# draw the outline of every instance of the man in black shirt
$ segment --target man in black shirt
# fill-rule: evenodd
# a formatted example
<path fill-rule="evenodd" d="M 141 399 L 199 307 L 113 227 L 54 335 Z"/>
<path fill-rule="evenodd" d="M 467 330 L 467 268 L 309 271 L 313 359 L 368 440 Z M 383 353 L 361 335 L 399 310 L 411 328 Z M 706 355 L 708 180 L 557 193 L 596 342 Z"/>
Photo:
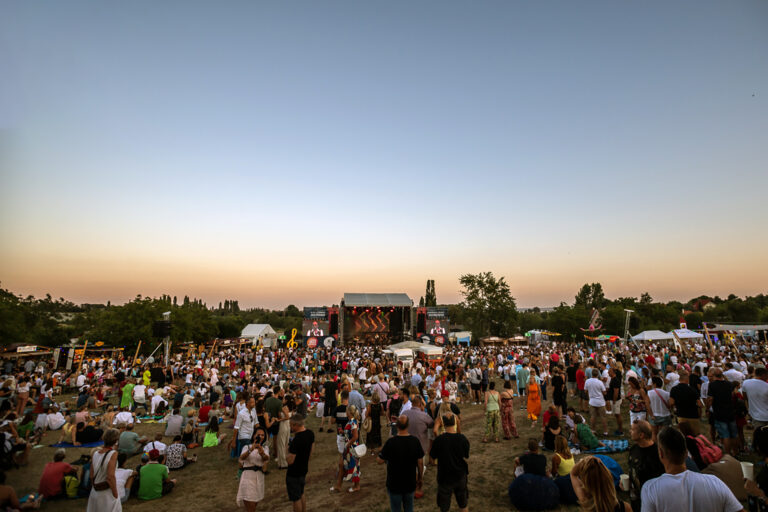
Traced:
<path fill-rule="evenodd" d="M 622 377 L 622 372 L 615 368 L 610 368 L 609 373 L 610 379 L 607 394 L 607 400 L 612 402 L 611 407 L 611 413 L 614 417 L 617 425 L 617 429 L 614 434 L 618 436 L 624 436 L 621 412 L 622 397 L 621 393 Z"/>
<path fill-rule="evenodd" d="M 671 406 L 676 406 L 679 423 L 688 423 L 692 429 L 694 437 L 698 434 L 698 426 L 700 413 L 698 404 L 699 400 L 699 394 L 689 383 L 689 375 L 687 371 L 683 370 L 679 370 L 679 383 L 671 389 L 669 402 Z"/>
<path fill-rule="evenodd" d="M 714 422 L 714 427 L 718 434 L 723 440 L 725 451 L 735 457 L 738 449 L 738 432 L 735 419 L 735 413 L 732 398 L 732 390 L 731 383 L 725 380 L 721 369 L 715 367 L 708 389 L 707 407 L 712 406 Z"/>
<path fill-rule="evenodd" d="M 523 473 L 533 474 L 543 476 L 547 476 L 546 471 L 547 460 L 545 456 L 538 453 L 538 441 L 534 438 L 530 438 L 528 442 L 528 451 L 523 455 L 515 459 L 513 468 L 515 472 L 517 476 L 517 468 L 522 467 Z"/>
<path fill-rule="evenodd" d="M 334 422 L 333 414 L 337 404 L 336 397 L 337 384 L 329 377 L 323 386 L 324 392 L 324 414 L 318 431 L 322 432 L 327 418 L 328 418 L 327 432 L 333 432 L 333 420 Z"/>
<path fill-rule="evenodd" d="M 407 416 L 401 414 L 396 422 L 397 430 L 397 435 L 388 439 L 378 456 L 378 463 L 387 462 L 387 476 L 386 485 L 390 499 L 390 508 L 392 512 L 412 511 L 415 490 L 422 480 L 423 474 L 423 460 L 424 452 L 418 439 L 408 433 L 409 420 Z"/>
<path fill-rule="evenodd" d="M 289 498 L 293 505 L 294 512 L 306 512 L 306 499 L 304 494 L 305 478 L 308 471 L 308 462 L 313 450 L 314 434 L 311 430 L 306 429 L 304 425 L 304 416 L 295 413 L 290 420 L 290 429 L 294 436 L 289 445 L 286 457 L 288 464 L 286 475 L 286 486 Z"/>
<path fill-rule="evenodd" d="M 456 418 L 452 414 L 442 416 L 442 421 L 446 431 L 435 439 L 430 450 L 430 457 L 438 461 L 437 481 L 438 485 L 437 498 L 437 504 L 442 512 L 448 512 L 451 504 L 451 494 L 455 495 L 460 512 L 468 512 L 468 491 L 467 484 L 468 466 L 465 459 L 469 457 L 470 444 L 465 436 L 456 432 Z"/>
<path fill-rule="evenodd" d="M 630 434 L 631 438 L 634 443 L 630 449 L 628 462 L 630 483 L 630 499 L 633 511 L 637 512 L 641 511 L 641 489 L 646 481 L 661 476 L 665 471 L 664 467 L 660 460 L 657 447 L 653 440 L 653 432 L 649 423 L 643 420 L 639 420 L 631 425 Z"/>
<path fill-rule="evenodd" d="M 567 377 L 567 385 L 568 393 L 571 397 L 576 395 L 576 373 L 578 369 L 577 361 L 574 361 L 572 365 L 568 366 L 566 371 Z"/>

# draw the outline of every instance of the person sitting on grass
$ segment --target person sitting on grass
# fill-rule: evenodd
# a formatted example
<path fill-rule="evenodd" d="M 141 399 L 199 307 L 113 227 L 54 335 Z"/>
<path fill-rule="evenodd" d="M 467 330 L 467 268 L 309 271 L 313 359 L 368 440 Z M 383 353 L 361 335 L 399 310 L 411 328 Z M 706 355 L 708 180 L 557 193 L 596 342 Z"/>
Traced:
<path fill-rule="evenodd" d="M 76 428 L 72 431 L 71 438 L 71 442 L 73 446 L 80 446 L 83 444 L 87 444 L 97 442 L 102 438 L 103 430 L 92 425 L 88 425 L 84 422 L 78 422 Z"/>
<path fill-rule="evenodd" d="M 605 446 L 604 444 L 596 438 L 589 426 L 580 415 L 579 415 L 574 418 L 576 425 L 576 432 L 579 445 L 581 450 L 584 451 L 592 450 L 598 447 Z"/>
<path fill-rule="evenodd" d="M 138 495 L 139 499 L 146 500 L 158 499 L 171 492 L 176 483 L 176 479 L 170 479 L 168 467 L 159 463 L 160 455 L 159 450 L 151 450 L 149 454 L 149 463 L 142 467 L 140 471 L 140 475 Z"/>
<path fill-rule="evenodd" d="M 197 456 L 187 457 L 187 447 L 182 442 L 181 434 L 174 437 L 172 444 L 169 445 L 166 450 L 166 465 L 171 470 L 180 470 L 189 464 L 197 461 Z"/>
<path fill-rule="evenodd" d="M 46 500 L 53 500 L 67 497 L 63 484 L 64 476 L 68 474 L 77 474 L 76 468 L 65 462 L 66 452 L 63 448 L 58 448 L 54 454 L 53 461 L 46 464 L 43 470 L 38 487 L 38 493 L 43 496 Z"/>
<path fill-rule="evenodd" d="M 552 458 L 551 467 L 551 473 L 553 477 L 564 476 L 569 475 L 575 464 L 575 459 L 568 446 L 568 442 L 564 436 L 558 435 L 555 439 L 554 445 L 555 447 L 555 453 Z"/>
<path fill-rule="evenodd" d="M 542 476 L 547 476 L 547 468 L 546 470 L 547 461 L 545 456 L 538 453 L 539 449 L 538 441 L 534 438 L 530 438 L 527 445 L 528 449 L 525 454 L 514 459 L 513 470 L 516 476 L 519 476 L 526 473 Z"/>
<path fill-rule="evenodd" d="M 226 432 L 219 433 L 219 422 L 217 416 L 210 416 L 210 420 L 205 432 L 203 447 L 213 447 L 218 446 L 227 436 Z"/>
<path fill-rule="evenodd" d="M 126 453 L 130 457 L 137 454 L 142 453 L 142 446 L 147 443 L 148 439 L 145 437 L 140 437 L 133 431 L 134 425 L 132 422 L 127 425 L 120 425 L 121 430 L 124 428 L 119 437 L 118 450 L 121 453 Z"/>

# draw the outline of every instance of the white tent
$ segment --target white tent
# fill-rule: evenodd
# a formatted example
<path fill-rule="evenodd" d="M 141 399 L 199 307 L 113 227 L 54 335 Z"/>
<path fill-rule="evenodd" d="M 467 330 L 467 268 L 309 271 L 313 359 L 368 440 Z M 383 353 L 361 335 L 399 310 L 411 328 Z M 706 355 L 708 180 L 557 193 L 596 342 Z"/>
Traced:
<path fill-rule="evenodd" d="M 669 341 L 674 340 L 674 335 L 657 330 L 650 330 L 648 331 L 644 331 L 632 337 L 631 339 L 636 342 L 641 341 L 649 342 L 654 341 Z"/>
<path fill-rule="evenodd" d="M 680 340 L 690 339 L 701 339 L 704 337 L 702 334 L 692 331 L 688 329 L 677 329 L 673 331 L 670 331 L 669 335 L 673 336 L 673 338 L 675 333 Z"/>
<path fill-rule="evenodd" d="M 272 337 L 276 337 L 277 335 L 276 331 L 268 324 L 247 324 L 243 329 L 241 333 L 241 338 L 246 338 L 252 340 L 257 340 L 260 338 Z"/>

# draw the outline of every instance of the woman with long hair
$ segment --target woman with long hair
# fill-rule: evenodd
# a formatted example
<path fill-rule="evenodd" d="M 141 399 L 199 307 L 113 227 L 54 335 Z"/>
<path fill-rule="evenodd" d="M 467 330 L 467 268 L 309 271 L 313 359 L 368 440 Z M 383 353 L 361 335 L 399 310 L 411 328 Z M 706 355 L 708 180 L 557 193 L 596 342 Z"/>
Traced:
<path fill-rule="evenodd" d="M 530 377 L 526 391 L 527 395 L 527 418 L 532 421 L 532 427 L 535 427 L 538 418 L 541 414 L 541 391 L 538 374 L 534 371 Z"/>
<path fill-rule="evenodd" d="M 629 404 L 630 425 L 639 420 L 646 420 L 647 410 L 647 404 L 649 401 L 646 391 L 641 383 L 637 378 L 630 376 L 628 379 L 628 390 L 626 396 L 626 398 Z"/>
<path fill-rule="evenodd" d="M 501 420 L 504 439 L 509 440 L 513 437 L 519 438 L 514 417 L 514 407 L 513 398 L 514 396 L 512 382 L 509 380 L 505 380 L 504 385 L 504 390 L 500 394 Z"/>
<path fill-rule="evenodd" d="M 264 469 L 269 459 L 269 449 L 267 441 L 268 437 L 267 430 L 262 426 L 256 426 L 250 445 L 243 446 L 239 459 L 242 470 L 236 501 L 239 507 L 244 507 L 247 512 L 255 512 L 257 504 L 264 498 Z"/>
<path fill-rule="evenodd" d="M 283 400 L 283 404 L 279 420 L 279 427 L 276 441 L 277 461 L 279 469 L 286 469 L 288 466 L 287 458 L 288 450 L 288 446 L 290 439 L 290 418 L 295 408 L 293 400 Z"/>
<path fill-rule="evenodd" d="M 366 419 L 370 418 L 370 430 L 367 434 L 366 439 L 366 449 L 373 455 L 375 455 L 375 450 L 382 446 L 381 425 L 381 418 L 384 414 L 383 408 L 380 402 L 380 397 L 378 393 L 374 392 L 371 396 L 371 401 L 367 406 Z"/>
<path fill-rule="evenodd" d="M 120 430 L 110 428 L 103 435 L 104 446 L 93 455 L 90 467 L 90 479 L 92 486 L 87 505 L 87 512 L 122 512 L 122 507 L 115 473 L 117 466 L 117 450 L 115 449 L 120 437 Z"/>
<path fill-rule="evenodd" d="M 627 502 L 620 501 L 617 497 L 612 475 L 599 458 L 589 456 L 576 463 L 571 472 L 571 480 L 575 493 L 578 498 L 581 510 L 585 512 L 632 512 L 631 506 Z"/>
<path fill-rule="evenodd" d="M 556 477 L 569 475 L 575 464 L 575 459 L 568 445 L 567 439 L 563 435 L 559 435 L 555 438 L 554 445 L 554 450 L 555 452 L 552 458 L 552 465 L 551 474 Z"/>

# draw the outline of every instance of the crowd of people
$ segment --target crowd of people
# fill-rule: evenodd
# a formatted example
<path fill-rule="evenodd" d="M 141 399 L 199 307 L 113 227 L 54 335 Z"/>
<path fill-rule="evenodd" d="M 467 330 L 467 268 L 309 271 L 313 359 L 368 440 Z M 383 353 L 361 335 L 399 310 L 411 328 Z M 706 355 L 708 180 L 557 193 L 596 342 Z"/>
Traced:
<path fill-rule="evenodd" d="M 591 511 L 738 511 L 767 509 L 768 471 L 760 461 L 768 458 L 768 373 L 765 347 L 745 341 L 740 345 L 697 342 L 675 347 L 618 343 L 599 345 L 548 343 L 532 346 L 488 347 L 444 347 L 443 359 L 430 366 L 425 359 L 408 368 L 380 348 L 359 346 L 312 349 L 247 347 L 175 354 L 166 366 L 150 358 L 140 361 L 106 359 L 90 360 L 70 371 L 51 368 L 45 360 L 4 361 L 0 397 L 0 433 L 3 437 L 0 480 L 0 506 L 11 510 L 32 509 L 58 499 L 87 497 L 87 511 L 119 511 L 128 499 L 157 500 L 172 492 L 178 480 L 171 475 L 198 460 L 194 449 L 225 445 L 240 477 L 236 505 L 252 512 L 265 497 L 266 476 L 272 469 L 285 470 L 284 491 L 296 512 L 307 511 L 306 482 L 315 443 L 326 443 L 324 433 L 334 433 L 338 457 L 331 493 L 356 493 L 363 486 L 362 466 L 368 458 L 387 466 L 386 489 L 392 511 L 411 511 L 425 493 L 424 472 L 431 465 L 436 465 L 436 505 L 447 512 L 454 501 L 462 512 L 469 507 L 470 424 L 462 409 L 483 408 L 480 443 L 500 443 L 521 437 L 520 422 L 531 422 L 524 454 L 507 447 L 515 476 L 507 490 L 513 505 L 526 510 L 541 510 L 569 503 Z M 37 493 L 19 497 L 5 482 L 6 473 L 28 462 L 31 450 L 50 431 L 59 432 L 57 442 L 92 450 L 74 463 L 66 463 L 66 449 L 60 448 L 42 472 Z M 157 422 L 161 431 L 142 438 L 134 428 L 141 421 Z M 752 461 L 757 472 L 745 481 L 741 464 Z M 609 454 L 629 450 L 624 468 Z M 307 423 L 312 414 L 319 418 L 316 432 Z"/>

